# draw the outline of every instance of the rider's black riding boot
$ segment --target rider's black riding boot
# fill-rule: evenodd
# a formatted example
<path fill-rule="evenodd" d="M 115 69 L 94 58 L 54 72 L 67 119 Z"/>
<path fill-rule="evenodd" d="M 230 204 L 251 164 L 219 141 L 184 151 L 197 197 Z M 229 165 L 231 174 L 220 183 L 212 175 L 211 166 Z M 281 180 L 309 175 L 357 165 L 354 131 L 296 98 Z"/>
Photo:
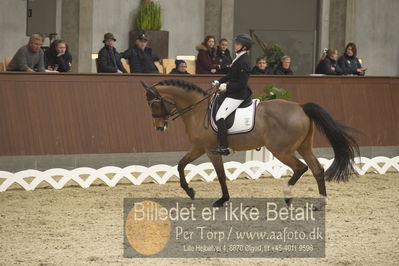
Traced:
<path fill-rule="evenodd" d="M 222 155 L 226 155 L 230 154 L 230 152 L 228 148 L 227 131 L 225 120 L 226 119 L 219 119 L 216 123 L 218 130 L 218 135 L 219 147 L 212 149 L 211 150 L 212 153 Z"/>

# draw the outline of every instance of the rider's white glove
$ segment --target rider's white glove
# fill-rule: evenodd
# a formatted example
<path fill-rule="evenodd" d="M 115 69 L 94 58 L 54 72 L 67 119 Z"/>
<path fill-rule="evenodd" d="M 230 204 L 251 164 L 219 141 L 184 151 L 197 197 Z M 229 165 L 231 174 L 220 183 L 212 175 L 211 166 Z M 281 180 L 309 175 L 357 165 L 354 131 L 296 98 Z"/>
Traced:
<path fill-rule="evenodd" d="M 226 83 L 222 83 L 221 85 L 220 83 L 219 90 L 219 91 L 224 92 L 227 90 L 227 84 Z"/>
<path fill-rule="evenodd" d="M 218 87 L 220 83 L 219 82 L 218 80 L 214 80 L 212 83 L 212 86 L 216 88 Z"/>

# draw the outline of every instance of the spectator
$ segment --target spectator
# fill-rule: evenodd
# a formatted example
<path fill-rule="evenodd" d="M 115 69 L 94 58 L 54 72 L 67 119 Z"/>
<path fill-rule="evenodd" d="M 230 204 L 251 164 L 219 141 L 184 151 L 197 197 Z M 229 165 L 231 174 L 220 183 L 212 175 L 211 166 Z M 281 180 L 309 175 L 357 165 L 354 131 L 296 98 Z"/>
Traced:
<path fill-rule="evenodd" d="M 273 69 L 267 65 L 266 57 L 262 56 L 261 56 L 256 59 L 256 64 L 253 68 L 251 72 L 252 74 L 263 75 L 273 75 L 274 73 Z"/>
<path fill-rule="evenodd" d="M 228 47 L 228 43 L 227 39 L 223 38 L 219 41 L 219 46 L 217 47 L 216 54 L 217 69 L 217 73 L 223 74 L 227 74 L 231 66 L 232 60 L 229 49 L 226 47 Z"/>
<path fill-rule="evenodd" d="M 187 71 L 187 65 L 185 61 L 183 60 L 175 60 L 175 65 L 177 66 L 173 69 L 172 70 L 169 74 L 190 74 Z"/>
<path fill-rule="evenodd" d="M 56 40 L 50 45 L 50 49 L 45 52 L 45 65 L 46 69 L 54 71 L 62 72 L 66 72 L 70 71 L 71 66 L 72 62 L 72 57 L 68 50 L 68 46 L 66 44 L 63 40 Z"/>
<path fill-rule="evenodd" d="M 152 49 L 147 46 L 148 42 L 148 38 L 145 34 L 141 34 L 137 36 L 136 41 L 134 46 L 123 53 L 124 58 L 128 59 L 131 73 L 159 73 L 158 69 L 154 62 L 160 60 L 160 58 L 152 54 Z"/>
<path fill-rule="evenodd" d="M 43 41 L 43 37 L 39 34 L 34 34 L 30 36 L 29 43 L 18 50 L 10 62 L 7 68 L 8 71 L 16 71 L 37 72 L 45 72 L 44 61 L 44 53 L 41 48 Z"/>
<path fill-rule="evenodd" d="M 342 69 L 337 65 L 337 63 L 338 53 L 336 49 L 328 49 L 326 48 L 323 52 L 323 53 L 319 62 L 316 68 L 315 74 L 335 75 L 342 75 L 343 73 Z"/>
<path fill-rule="evenodd" d="M 277 67 L 275 71 L 275 75 L 293 75 L 293 71 L 290 69 L 291 59 L 289 56 L 282 56 L 280 60 L 281 62 Z"/>
<path fill-rule="evenodd" d="M 121 62 L 121 57 L 114 46 L 116 39 L 115 39 L 113 34 L 111 33 L 107 33 L 105 34 L 104 35 L 104 41 L 103 39 L 104 47 L 99 51 L 98 58 L 98 72 L 101 73 L 127 73 L 126 69 L 123 66 Z"/>
<path fill-rule="evenodd" d="M 345 49 L 344 55 L 341 56 L 338 60 L 338 64 L 339 66 L 342 70 L 344 75 L 364 75 L 366 69 L 362 67 L 357 57 L 357 49 L 355 44 L 353 43 L 348 43 Z"/>
<path fill-rule="evenodd" d="M 199 74 L 212 74 L 216 73 L 217 69 L 216 59 L 215 38 L 212 36 L 206 36 L 206 37 L 203 43 L 197 46 L 196 48 L 198 52 L 196 63 L 196 73 Z"/>

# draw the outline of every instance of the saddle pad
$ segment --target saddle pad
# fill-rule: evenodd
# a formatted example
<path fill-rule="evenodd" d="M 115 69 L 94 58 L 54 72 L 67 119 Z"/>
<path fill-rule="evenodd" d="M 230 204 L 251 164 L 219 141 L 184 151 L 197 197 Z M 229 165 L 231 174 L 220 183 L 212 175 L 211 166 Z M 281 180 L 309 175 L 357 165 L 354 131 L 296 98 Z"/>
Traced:
<path fill-rule="evenodd" d="M 253 129 L 255 124 L 256 108 L 259 101 L 258 99 L 253 99 L 252 102 L 253 103 L 248 106 L 243 108 L 237 108 L 236 111 L 231 114 L 226 120 L 228 120 L 231 116 L 234 120 L 231 127 L 229 127 L 227 131 L 229 135 L 234 134 L 245 133 L 249 132 Z M 217 132 L 217 126 L 214 118 L 214 114 L 211 117 L 211 125 L 213 129 Z"/>

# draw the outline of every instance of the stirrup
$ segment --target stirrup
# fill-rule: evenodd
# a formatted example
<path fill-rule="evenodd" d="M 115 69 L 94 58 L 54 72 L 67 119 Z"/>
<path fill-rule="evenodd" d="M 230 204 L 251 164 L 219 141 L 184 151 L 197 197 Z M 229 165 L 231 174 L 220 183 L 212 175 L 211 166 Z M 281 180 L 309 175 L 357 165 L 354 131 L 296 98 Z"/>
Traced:
<path fill-rule="evenodd" d="M 212 154 L 223 155 L 228 155 L 230 154 L 230 150 L 227 148 L 221 147 L 217 147 L 210 150 L 210 152 L 214 153 Z"/>

